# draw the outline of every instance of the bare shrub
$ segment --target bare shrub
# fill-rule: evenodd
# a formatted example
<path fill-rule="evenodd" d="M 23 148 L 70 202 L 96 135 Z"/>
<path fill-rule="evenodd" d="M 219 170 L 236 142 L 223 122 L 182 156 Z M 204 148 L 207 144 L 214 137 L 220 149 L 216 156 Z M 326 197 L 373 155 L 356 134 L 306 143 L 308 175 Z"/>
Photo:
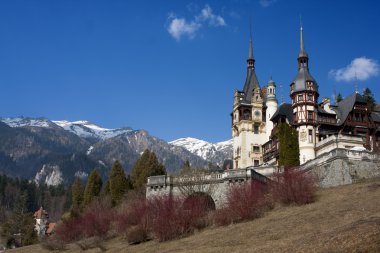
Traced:
<path fill-rule="evenodd" d="M 213 219 L 214 223 L 219 226 L 225 226 L 230 225 L 233 221 L 232 217 L 229 212 L 229 209 L 225 207 L 224 208 L 218 209 L 214 212 Z"/>
<path fill-rule="evenodd" d="M 260 216 L 263 211 L 267 209 L 267 205 L 265 196 L 266 186 L 259 182 L 252 181 L 244 184 L 231 187 L 227 194 L 227 209 L 229 210 L 229 214 L 234 222 L 238 222 L 247 220 L 251 220 Z"/>
<path fill-rule="evenodd" d="M 181 208 L 182 200 L 169 195 L 155 198 L 150 200 L 149 204 L 152 215 L 152 231 L 155 237 L 159 241 L 165 241 L 181 237 L 183 235 L 192 232 L 192 229 L 188 217 L 189 215 Z"/>
<path fill-rule="evenodd" d="M 62 241 L 66 243 L 80 240 L 81 239 L 95 236 L 105 238 L 110 230 L 113 222 L 115 218 L 115 212 L 111 205 L 108 201 L 95 200 L 83 213 L 77 217 L 69 218 L 58 224 L 55 232 L 57 239 Z"/>
<path fill-rule="evenodd" d="M 215 204 L 212 198 L 208 194 L 199 192 L 193 194 L 185 199 L 183 203 L 182 207 L 185 217 L 184 217 L 189 224 L 187 225 L 196 229 L 202 229 L 208 226 L 210 222 L 208 215 L 209 211 L 215 210 Z"/>
<path fill-rule="evenodd" d="M 147 241 L 149 238 L 146 228 L 145 229 L 142 225 L 138 225 L 136 226 L 130 227 L 127 232 L 127 240 L 129 244 L 138 244 Z"/>
<path fill-rule="evenodd" d="M 316 188 L 315 180 L 312 175 L 300 170 L 297 168 L 290 168 L 292 169 L 287 169 L 282 173 L 275 173 L 273 176 L 273 181 L 271 184 L 271 189 L 272 195 L 275 201 L 285 204 L 291 204 L 293 203 L 299 205 L 307 204 L 313 202 L 315 198 Z"/>
<path fill-rule="evenodd" d="M 149 210 L 147 202 L 145 198 L 140 197 L 130 201 L 119 210 L 117 217 L 116 224 L 116 228 L 119 233 L 123 233 L 127 232 L 130 227 L 139 225 L 143 229 L 144 229 L 146 234 L 150 233 L 149 232 Z"/>
<path fill-rule="evenodd" d="M 95 248 L 99 248 L 102 251 L 106 251 L 106 249 L 102 243 L 102 242 L 101 238 L 97 237 L 92 237 L 90 238 L 86 238 L 79 241 L 75 244 L 78 245 L 81 249 L 82 250 L 86 250 Z"/>
<path fill-rule="evenodd" d="M 88 207 L 80 218 L 80 223 L 83 229 L 84 237 L 95 237 L 93 236 L 101 237 L 105 237 L 110 229 L 115 218 L 115 210 L 112 208 L 111 203 L 100 201 L 93 201 L 91 205 Z"/>
<path fill-rule="evenodd" d="M 41 247 L 44 249 L 51 251 L 62 251 L 66 249 L 66 244 L 61 240 L 60 240 L 54 236 L 50 237 L 48 237 L 44 239 L 41 243 Z"/>
<path fill-rule="evenodd" d="M 72 218 L 65 220 L 61 223 L 58 224 L 55 233 L 56 238 L 64 243 L 67 243 L 79 240 L 83 237 L 83 230 L 81 226 L 81 219 L 79 218 Z"/>

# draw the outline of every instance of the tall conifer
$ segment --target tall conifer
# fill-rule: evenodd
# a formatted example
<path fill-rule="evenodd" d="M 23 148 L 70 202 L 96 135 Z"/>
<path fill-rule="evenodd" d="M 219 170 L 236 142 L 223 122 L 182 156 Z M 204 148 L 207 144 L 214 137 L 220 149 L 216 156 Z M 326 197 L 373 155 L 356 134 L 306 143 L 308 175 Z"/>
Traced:
<path fill-rule="evenodd" d="M 88 179 L 86 187 L 84 193 L 84 206 L 85 206 L 89 205 L 92 201 L 94 197 L 99 196 L 100 192 L 102 188 L 102 184 L 103 184 L 102 180 L 98 172 L 94 169 L 91 173 Z"/>
<path fill-rule="evenodd" d="M 74 182 L 71 188 L 72 194 L 72 210 L 76 211 L 80 211 L 82 209 L 83 205 L 83 196 L 84 188 L 81 183 L 81 181 L 79 177 L 76 177 Z"/>
<path fill-rule="evenodd" d="M 166 175 L 166 170 L 164 166 L 159 162 L 154 152 L 150 152 L 147 148 L 143 153 L 141 157 L 137 160 L 133 168 L 131 173 L 131 177 L 133 185 L 133 187 L 138 188 L 139 188 L 145 185 L 148 177 L 158 175 Z"/>
<path fill-rule="evenodd" d="M 122 166 L 118 160 L 116 160 L 109 174 L 109 189 L 112 201 L 114 205 L 119 204 L 122 199 L 124 195 L 130 188 Z"/>
<path fill-rule="evenodd" d="M 279 130 L 278 135 L 280 144 L 279 149 L 279 165 L 286 167 L 284 168 L 290 167 L 297 166 L 300 164 L 299 157 L 299 151 L 298 134 L 297 130 L 294 129 L 287 124 L 282 122 L 279 126 Z"/>

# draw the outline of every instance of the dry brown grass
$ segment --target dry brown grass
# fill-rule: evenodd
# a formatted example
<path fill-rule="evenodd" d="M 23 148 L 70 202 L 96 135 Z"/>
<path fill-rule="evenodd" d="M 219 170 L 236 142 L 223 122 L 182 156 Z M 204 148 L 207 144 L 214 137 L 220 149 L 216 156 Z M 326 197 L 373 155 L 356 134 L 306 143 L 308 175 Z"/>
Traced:
<path fill-rule="evenodd" d="M 141 252 L 150 253 L 163 252 L 167 253 L 182 252 L 226 253 L 235 252 L 319 252 L 324 253 L 347 252 L 380 252 L 380 179 L 373 180 L 352 185 L 319 190 L 316 203 L 303 206 L 277 207 L 264 216 L 253 221 L 237 224 L 226 227 L 210 228 L 189 237 L 178 240 L 161 243 L 152 241 L 138 245 L 128 245 L 125 239 L 117 238 L 104 243 L 108 252 Z M 14 253 L 21 252 L 47 252 L 39 244 L 10 251 Z M 69 252 L 83 252 L 77 245 L 73 244 L 67 246 Z M 99 248 L 86 250 L 86 252 L 100 252 Z"/>

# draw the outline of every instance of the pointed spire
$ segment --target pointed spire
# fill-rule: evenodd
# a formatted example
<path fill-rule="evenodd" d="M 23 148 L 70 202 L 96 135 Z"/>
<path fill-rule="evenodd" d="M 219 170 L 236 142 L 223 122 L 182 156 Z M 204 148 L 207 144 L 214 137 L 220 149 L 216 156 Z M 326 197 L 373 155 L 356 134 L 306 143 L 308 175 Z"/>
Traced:
<path fill-rule="evenodd" d="M 300 50 L 299 57 L 308 57 L 304 46 L 303 31 L 302 20 L 300 16 Z"/>
<path fill-rule="evenodd" d="M 253 59 L 253 53 L 252 38 L 252 33 L 251 24 L 250 27 L 250 35 L 249 50 L 248 59 Z"/>
<path fill-rule="evenodd" d="M 249 50 L 247 62 L 248 69 L 250 70 L 254 69 L 254 64 L 255 62 L 253 54 L 252 38 L 252 34 L 251 25 L 250 26 L 250 33 Z"/>

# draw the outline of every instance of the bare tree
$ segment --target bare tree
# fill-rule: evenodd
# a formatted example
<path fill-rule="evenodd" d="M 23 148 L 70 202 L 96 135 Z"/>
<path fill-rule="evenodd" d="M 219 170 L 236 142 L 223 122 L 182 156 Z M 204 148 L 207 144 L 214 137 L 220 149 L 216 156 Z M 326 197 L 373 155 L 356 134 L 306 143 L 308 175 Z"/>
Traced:
<path fill-rule="evenodd" d="M 211 173 L 206 170 L 202 169 L 193 168 L 186 171 L 186 173 L 181 173 L 181 175 L 175 179 L 179 190 L 181 194 L 185 198 L 197 193 L 204 193 L 212 196 L 217 189 L 219 181 L 220 175 L 219 173 Z"/>

